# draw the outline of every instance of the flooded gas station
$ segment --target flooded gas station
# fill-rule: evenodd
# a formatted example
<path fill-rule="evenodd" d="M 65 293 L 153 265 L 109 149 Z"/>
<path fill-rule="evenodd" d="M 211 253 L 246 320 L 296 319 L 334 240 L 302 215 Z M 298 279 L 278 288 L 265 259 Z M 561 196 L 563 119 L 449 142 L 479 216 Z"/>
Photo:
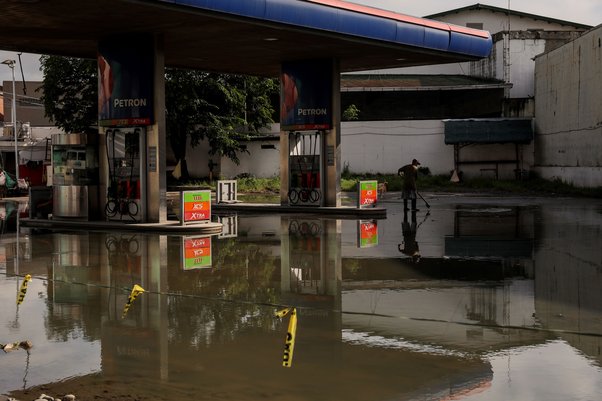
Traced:
<path fill-rule="evenodd" d="M 54 395 L 75 394 L 80 399 L 150 400 L 203 399 L 260 400 L 594 400 L 602 396 L 602 201 L 596 199 L 464 196 L 453 194 L 425 194 L 430 207 L 406 213 L 397 193 L 388 193 L 381 205 L 387 209 L 387 219 L 369 220 L 327 218 L 317 215 L 224 213 L 213 217 L 224 225 L 222 234 L 211 236 L 149 234 L 113 231 L 41 230 L 19 227 L 20 205 L 5 201 L 0 250 L 0 344 L 28 341 L 33 346 L 0 353 L 0 393 L 21 400 L 34 399 L 42 393 Z M 292 315 L 275 316 L 288 307 L 295 312 L 296 326 L 291 336 Z"/>

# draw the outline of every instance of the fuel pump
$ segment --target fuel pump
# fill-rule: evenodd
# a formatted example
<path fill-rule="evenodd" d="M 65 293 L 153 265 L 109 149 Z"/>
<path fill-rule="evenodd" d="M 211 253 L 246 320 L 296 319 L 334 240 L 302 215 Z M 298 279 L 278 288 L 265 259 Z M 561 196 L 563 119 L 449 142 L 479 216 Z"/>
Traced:
<path fill-rule="evenodd" d="M 317 131 L 313 133 L 307 132 L 295 132 L 291 131 L 289 134 L 289 184 L 288 199 L 290 205 L 320 206 L 322 198 L 321 175 L 322 177 L 322 156 L 321 147 L 322 131 Z"/>
<path fill-rule="evenodd" d="M 115 128 L 106 130 L 106 149 L 109 177 L 107 189 L 107 199 L 104 210 L 106 217 L 110 220 L 116 220 L 141 221 L 143 216 L 141 212 L 141 190 L 140 179 L 141 175 L 140 152 L 142 147 L 141 142 L 143 138 L 144 127 L 128 127 L 126 128 Z"/>

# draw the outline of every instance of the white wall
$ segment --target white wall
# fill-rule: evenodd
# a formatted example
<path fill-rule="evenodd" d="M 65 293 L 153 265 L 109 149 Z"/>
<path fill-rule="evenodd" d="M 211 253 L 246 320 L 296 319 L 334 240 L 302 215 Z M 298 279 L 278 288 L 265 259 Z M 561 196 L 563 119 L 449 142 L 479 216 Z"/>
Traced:
<path fill-rule="evenodd" d="M 238 166 L 227 157 L 211 156 L 209 154 L 210 147 L 206 140 L 200 142 L 200 144 L 193 148 L 188 146 L 186 159 L 190 176 L 196 178 L 209 176 L 209 172 L 208 163 L 210 159 L 219 164 L 214 169 L 214 179 L 221 178 L 230 179 L 239 174 L 243 173 L 247 173 L 257 177 L 270 177 L 279 176 L 279 151 L 280 147 L 279 140 L 279 134 L 280 126 L 276 123 L 268 127 L 262 132 L 267 136 L 272 135 L 274 139 L 268 139 L 261 141 L 257 140 L 246 142 L 247 149 L 249 153 L 241 151 L 238 155 L 240 162 Z M 262 149 L 261 145 L 273 145 L 274 149 Z"/>
<path fill-rule="evenodd" d="M 406 121 L 343 122 L 341 132 L 342 166 L 348 166 L 350 172 L 389 173 L 396 173 L 399 168 L 415 158 L 420 161 L 422 167 L 428 167 L 433 175 L 449 174 L 454 168 L 454 147 L 444 143 L 444 126 L 442 120 L 410 120 Z M 511 144 L 492 144 L 463 147 L 460 153 L 462 161 L 503 160 L 514 160 L 516 156 L 515 147 Z M 491 164 L 461 165 L 460 169 L 466 178 L 483 176 L 494 177 L 495 173 L 488 169 L 496 166 Z M 533 145 L 523 145 L 520 149 L 521 169 L 530 170 L 533 163 Z M 498 178 L 511 179 L 515 177 L 515 164 L 500 164 Z"/>
<path fill-rule="evenodd" d="M 539 39 L 524 39 L 522 40 L 510 40 L 510 74 L 509 79 L 512 84 L 509 95 L 510 98 L 525 98 L 534 96 L 534 57 L 545 50 L 545 40 Z M 500 41 L 495 44 L 498 52 L 498 64 L 500 68 L 496 69 L 496 79 L 504 80 L 502 63 L 503 58 L 499 57 L 503 51 L 503 41 Z"/>
<path fill-rule="evenodd" d="M 230 179 L 241 173 L 247 173 L 257 177 L 279 177 L 280 149 L 280 145 L 278 140 L 273 140 L 269 141 L 247 142 L 247 148 L 250 153 L 243 153 L 238 155 L 241 165 L 237 165 L 228 158 L 222 158 L 221 172 L 220 176 L 226 179 Z M 273 145 L 274 149 L 262 149 L 261 144 L 268 145 Z"/>
<path fill-rule="evenodd" d="M 342 122 L 341 136 L 342 167 L 348 167 L 351 172 L 394 173 L 402 166 L 411 162 L 413 158 L 419 159 L 423 167 L 428 167 L 433 174 L 445 174 L 453 170 L 453 147 L 444 144 L 443 124 L 442 120 L 406 120 L 402 121 L 348 122 Z"/>
<path fill-rule="evenodd" d="M 226 179 L 230 179 L 242 173 L 246 173 L 258 177 L 273 177 L 279 175 L 279 150 L 280 146 L 278 140 L 249 142 L 246 143 L 249 153 L 243 152 L 237 154 L 241 164 L 237 165 L 227 157 L 209 156 L 209 146 L 205 140 L 198 146 L 194 148 L 189 147 L 186 159 L 190 176 L 196 178 L 205 177 L 209 177 L 209 170 L 208 163 L 210 159 L 216 163 L 221 162 L 221 166 L 213 167 L 214 179 L 221 178 Z M 261 149 L 262 144 L 274 145 L 275 149 Z"/>
<path fill-rule="evenodd" d="M 31 127 L 31 137 L 37 139 L 44 139 L 50 137 L 54 134 L 61 134 L 65 132 L 61 129 L 53 126 L 48 126 L 50 127 Z"/>
<path fill-rule="evenodd" d="M 535 65 L 536 117 L 535 123 L 536 161 L 540 174 L 547 178 L 558 178 L 578 186 L 602 186 L 602 25 L 577 39 L 555 50 L 538 57 Z"/>
<path fill-rule="evenodd" d="M 454 147 L 444 143 L 444 126 L 442 120 L 404 120 L 398 121 L 346 122 L 341 123 L 341 159 L 343 167 L 354 173 L 373 173 L 394 174 L 401 167 L 415 158 L 421 162 L 421 167 L 427 167 L 433 175 L 450 174 L 454 167 Z M 279 175 L 279 160 L 280 145 L 277 137 L 270 141 L 247 143 L 250 154 L 238 154 L 241 162 L 238 166 L 226 158 L 222 158 L 221 177 L 228 179 L 242 173 L 248 173 L 258 177 L 271 177 Z M 461 151 L 461 159 L 465 161 L 476 160 L 511 160 L 515 158 L 515 148 L 513 144 L 496 145 L 465 146 Z M 199 153 L 194 157 L 191 151 L 187 158 L 190 172 L 193 177 L 208 176 L 207 157 Z M 494 173 L 489 169 L 495 166 L 489 164 L 461 165 L 461 170 L 466 178 L 483 176 L 494 177 Z M 520 147 L 521 169 L 530 170 L 533 163 L 533 144 Z M 515 164 L 501 164 L 499 168 L 499 179 L 511 179 L 515 177 Z M 261 149 L 261 144 L 272 144 L 276 149 Z"/>
<path fill-rule="evenodd" d="M 189 143 L 187 150 L 186 159 L 189 175 L 194 178 L 207 177 L 209 173 L 208 163 L 211 158 L 214 162 L 218 162 L 219 158 L 218 156 L 210 156 L 209 153 L 210 146 L 206 140 L 201 142 L 196 147 L 192 148 Z"/>

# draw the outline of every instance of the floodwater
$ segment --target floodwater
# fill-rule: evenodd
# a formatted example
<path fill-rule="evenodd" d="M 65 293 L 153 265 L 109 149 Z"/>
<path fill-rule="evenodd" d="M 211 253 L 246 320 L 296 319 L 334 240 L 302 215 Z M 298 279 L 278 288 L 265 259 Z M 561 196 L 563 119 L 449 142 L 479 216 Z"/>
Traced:
<path fill-rule="evenodd" d="M 59 397 L 70 392 L 82 400 L 284 400 L 288 401 L 371 400 L 602 400 L 602 201 L 597 199 L 504 198 L 433 195 L 425 197 L 431 208 L 404 215 L 398 195 L 386 194 L 387 219 L 371 221 L 325 219 L 317 216 L 273 215 L 222 215 L 223 234 L 206 238 L 111 232 L 52 232 L 18 228 L 16 219 L 5 213 L 0 240 L 0 344 L 30 340 L 34 347 L 0 354 L 0 394 L 31 401 L 42 393 Z M 291 326 L 293 309 L 283 318 L 274 315 L 287 307 L 295 308 L 296 330 Z M 22 292 L 25 274 L 33 277 Z M 145 291 L 132 294 L 134 287 Z"/>

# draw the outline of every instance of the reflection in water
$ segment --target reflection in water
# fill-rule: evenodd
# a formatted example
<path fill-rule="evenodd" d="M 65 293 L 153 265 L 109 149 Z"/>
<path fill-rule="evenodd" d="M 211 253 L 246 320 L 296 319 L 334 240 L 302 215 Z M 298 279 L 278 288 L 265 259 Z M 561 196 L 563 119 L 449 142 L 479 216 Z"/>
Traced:
<path fill-rule="evenodd" d="M 414 263 L 419 263 L 421 256 L 419 250 L 419 246 L 416 240 L 416 236 L 418 228 L 428 218 L 430 211 L 426 214 L 420 224 L 417 224 L 416 210 L 413 210 L 411 214 L 411 224 L 408 220 L 408 215 L 407 210 L 404 209 L 404 219 L 402 223 L 403 244 L 398 244 L 398 250 L 411 258 Z"/>
<path fill-rule="evenodd" d="M 29 353 L 14 352 L 1 356 L 0 392 L 25 400 L 22 390 L 61 394 L 74 393 L 84 399 L 96 396 L 121 399 L 255 399 L 440 400 L 450 399 L 491 400 L 524 399 L 535 393 L 538 400 L 593 399 L 602 392 L 600 341 L 602 337 L 600 231 L 602 215 L 590 206 L 559 203 L 526 206 L 470 203 L 462 205 L 434 205 L 430 213 L 406 216 L 395 210 L 377 224 L 290 216 L 229 216 L 228 234 L 208 238 L 96 232 L 26 232 L 1 237 L 0 318 L 0 343 L 28 339 L 35 345 Z M 298 308 L 298 330 L 292 369 L 282 369 L 282 351 L 288 322 L 274 317 L 274 312 L 288 305 Z M 420 264 L 400 251 L 400 237 L 420 244 Z M 22 305 L 14 300 L 25 273 L 33 277 Z M 123 314 L 134 285 L 145 288 Z"/>

